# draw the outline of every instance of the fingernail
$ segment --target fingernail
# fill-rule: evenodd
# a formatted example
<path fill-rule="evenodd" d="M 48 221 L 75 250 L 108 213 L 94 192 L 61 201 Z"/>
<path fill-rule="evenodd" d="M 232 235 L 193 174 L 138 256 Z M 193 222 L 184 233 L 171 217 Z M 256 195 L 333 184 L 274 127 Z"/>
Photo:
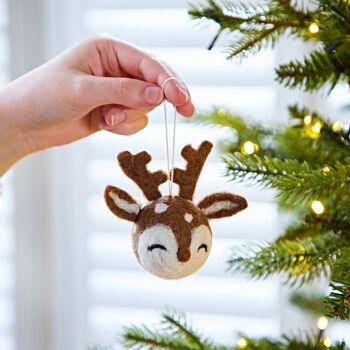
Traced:
<path fill-rule="evenodd" d="M 162 90 L 158 87 L 147 87 L 145 91 L 145 93 L 144 98 L 146 103 L 151 104 L 155 104 L 160 103 L 163 97 L 163 95 Z"/>
<path fill-rule="evenodd" d="M 189 98 L 188 94 L 185 88 L 177 82 L 176 83 L 175 82 L 176 86 L 186 98 L 186 103 L 188 102 Z"/>
<path fill-rule="evenodd" d="M 110 125 L 114 125 L 119 123 L 123 121 L 126 117 L 125 113 L 122 111 L 118 111 L 114 113 L 111 118 L 111 122 Z"/>

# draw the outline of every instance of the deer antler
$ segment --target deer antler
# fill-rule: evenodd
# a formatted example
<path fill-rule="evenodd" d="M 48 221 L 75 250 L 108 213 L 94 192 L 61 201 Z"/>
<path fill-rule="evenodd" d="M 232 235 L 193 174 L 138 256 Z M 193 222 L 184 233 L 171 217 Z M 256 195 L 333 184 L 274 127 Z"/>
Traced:
<path fill-rule="evenodd" d="M 173 181 L 179 185 L 179 196 L 185 199 L 192 200 L 196 185 L 198 179 L 203 166 L 213 146 L 210 142 L 204 141 L 199 147 L 196 151 L 190 144 L 184 147 L 181 152 L 182 157 L 187 161 L 187 165 L 185 170 L 177 168 L 174 169 L 174 177 Z"/>
<path fill-rule="evenodd" d="M 162 195 L 158 188 L 160 184 L 164 183 L 168 178 L 165 172 L 161 171 L 151 172 L 147 169 L 147 164 L 151 161 L 151 157 L 148 153 L 144 151 L 134 155 L 127 151 L 119 153 L 117 158 L 120 166 L 125 174 L 137 184 L 144 194 L 147 199 L 151 201 L 156 199 L 162 196 Z"/>

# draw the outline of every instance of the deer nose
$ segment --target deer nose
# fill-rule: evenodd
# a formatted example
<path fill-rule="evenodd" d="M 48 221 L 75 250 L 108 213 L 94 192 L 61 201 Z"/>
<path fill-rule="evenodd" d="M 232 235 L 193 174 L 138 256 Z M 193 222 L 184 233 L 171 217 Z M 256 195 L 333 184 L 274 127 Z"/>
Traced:
<path fill-rule="evenodd" d="M 177 255 L 178 261 L 182 262 L 186 262 L 190 259 L 191 255 L 191 253 L 189 249 L 187 248 L 179 248 Z"/>

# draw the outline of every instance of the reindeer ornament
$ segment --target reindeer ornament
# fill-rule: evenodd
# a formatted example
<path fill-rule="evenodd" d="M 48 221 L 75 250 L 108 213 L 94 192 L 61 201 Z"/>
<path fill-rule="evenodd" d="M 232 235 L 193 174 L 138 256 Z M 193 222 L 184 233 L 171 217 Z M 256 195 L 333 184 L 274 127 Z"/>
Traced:
<path fill-rule="evenodd" d="M 165 279 L 177 279 L 185 277 L 198 270 L 205 262 L 211 249 L 212 241 L 212 234 L 208 220 L 218 218 L 229 217 L 246 208 L 248 204 L 243 197 L 229 193 L 220 192 L 209 195 L 200 201 L 197 206 L 192 201 L 196 184 L 204 163 L 212 148 L 212 144 L 205 140 L 196 151 L 189 144 L 183 148 L 181 155 L 188 162 L 185 170 L 174 168 L 173 173 L 173 182 L 179 184 L 179 196 L 162 196 L 158 187 L 169 178 L 164 171 L 149 172 L 146 165 L 151 161 L 151 157 L 146 151 L 133 155 L 127 151 L 118 154 L 118 162 L 124 173 L 138 185 L 149 202 L 143 209 L 128 193 L 116 187 L 108 186 L 105 191 L 105 199 L 108 207 L 118 217 L 133 222 L 134 226 L 132 234 L 133 249 L 141 265 L 152 274 Z"/>

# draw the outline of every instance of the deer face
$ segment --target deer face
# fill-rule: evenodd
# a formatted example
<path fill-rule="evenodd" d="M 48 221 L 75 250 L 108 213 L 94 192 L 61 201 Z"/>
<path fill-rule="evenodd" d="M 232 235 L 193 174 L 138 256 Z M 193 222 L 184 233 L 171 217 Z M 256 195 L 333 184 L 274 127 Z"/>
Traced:
<path fill-rule="evenodd" d="M 166 196 L 152 202 L 142 209 L 136 222 L 133 237 L 134 251 L 142 266 L 147 270 L 160 277 L 173 279 L 187 276 L 197 270 L 203 265 L 207 258 L 211 248 L 212 236 L 208 221 L 205 215 L 194 205 L 191 202 L 179 197 L 172 197 Z"/>
<path fill-rule="evenodd" d="M 116 187 L 108 186 L 105 191 L 105 198 L 108 206 L 114 214 L 121 218 L 134 222 L 132 237 L 134 251 L 140 263 L 146 270 L 159 277 L 167 279 L 178 279 L 189 275 L 199 269 L 205 262 L 211 249 L 212 241 L 212 234 L 208 219 L 230 216 L 245 208 L 248 204 L 243 197 L 228 193 L 216 193 L 206 197 L 196 205 L 191 201 L 194 190 L 181 185 L 187 172 L 190 164 L 196 165 L 193 169 L 197 177 L 212 146 L 209 142 L 204 142 L 196 152 L 189 146 L 185 147 L 182 153 L 184 157 L 184 150 L 193 150 L 192 158 L 197 155 L 196 163 L 188 163 L 186 171 L 174 168 L 174 181 L 180 185 L 180 196 L 161 196 L 157 188 L 151 186 L 152 180 L 159 185 L 159 181 L 166 182 L 166 174 L 162 172 L 150 173 L 141 169 L 147 169 L 144 165 L 150 161 L 150 156 L 144 152 L 134 156 L 127 152 L 121 153 L 118 157 L 119 163 L 126 174 L 138 184 L 150 202 L 142 208 L 138 204 L 128 193 Z M 130 174 L 130 164 L 137 165 Z M 143 184 L 145 176 L 148 180 L 147 183 L 148 187 Z M 197 179 L 192 179 L 191 186 L 195 185 Z M 139 177 L 142 172 L 144 177 Z"/>

